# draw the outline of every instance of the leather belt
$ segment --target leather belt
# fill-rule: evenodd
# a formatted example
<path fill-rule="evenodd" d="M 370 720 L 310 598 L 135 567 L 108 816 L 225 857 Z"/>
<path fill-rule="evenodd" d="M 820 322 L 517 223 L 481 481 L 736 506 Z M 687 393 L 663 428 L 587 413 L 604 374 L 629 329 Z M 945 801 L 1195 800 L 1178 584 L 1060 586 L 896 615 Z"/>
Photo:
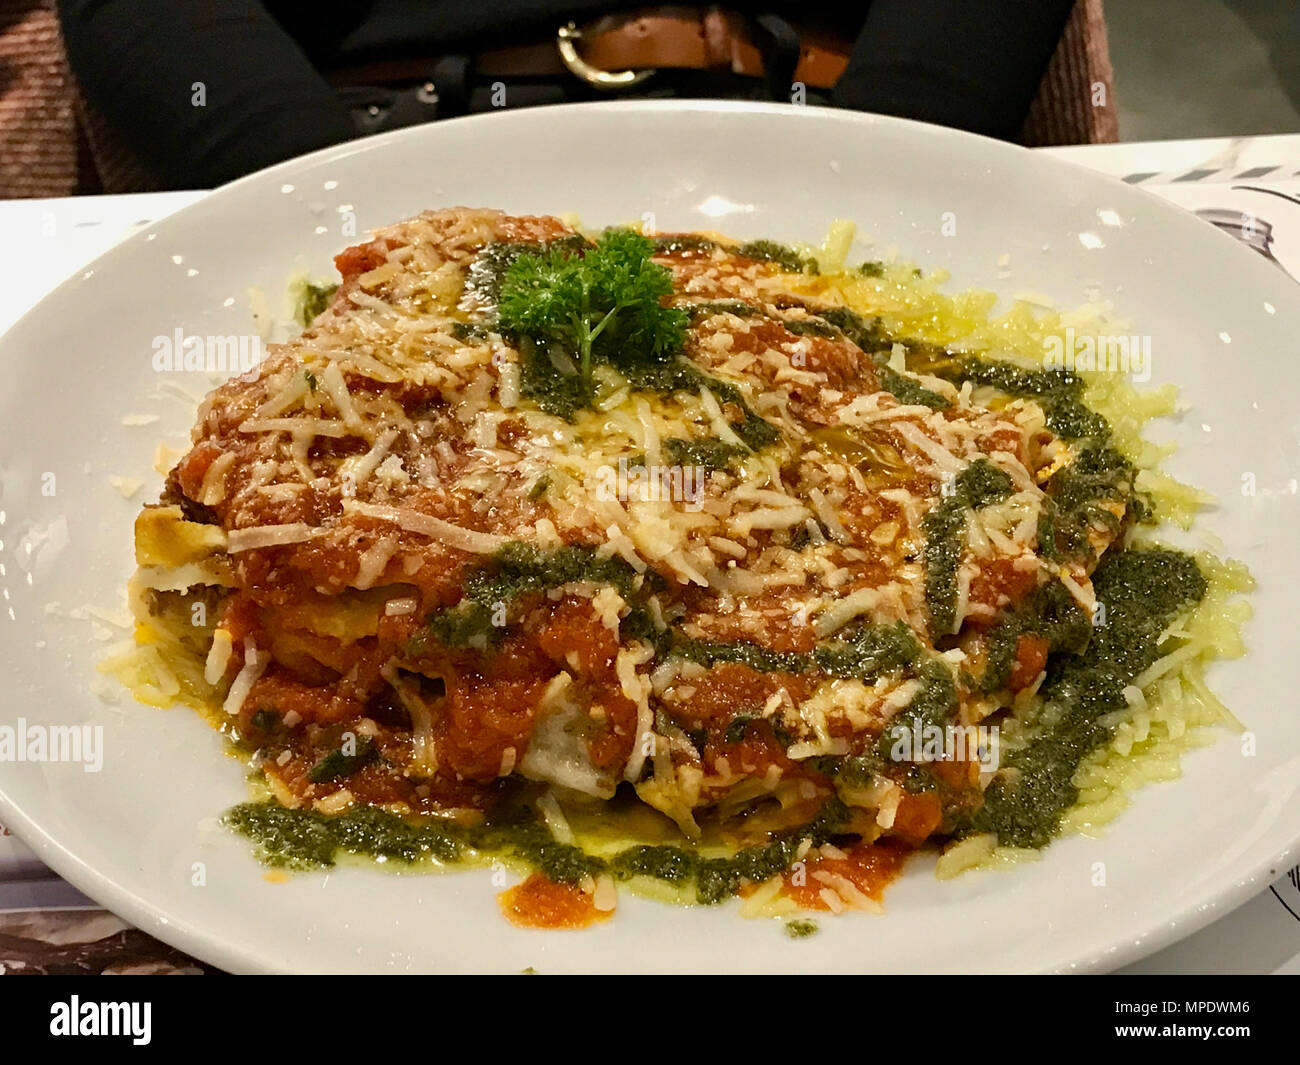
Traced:
<path fill-rule="evenodd" d="M 559 27 L 554 40 L 485 50 L 474 55 L 474 72 L 483 77 L 540 77 L 570 74 L 599 89 L 623 89 L 641 83 L 656 70 L 708 70 L 758 78 L 765 77 L 764 49 L 752 30 L 752 20 L 720 7 L 657 6 L 603 17 L 580 26 L 572 23 Z M 853 41 L 822 28 L 792 24 L 799 37 L 798 57 L 791 81 L 820 89 L 833 88 L 847 64 Z M 431 59 L 385 61 L 333 72 L 330 79 L 337 84 L 369 84 L 419 80 L 429 76 Z"/>

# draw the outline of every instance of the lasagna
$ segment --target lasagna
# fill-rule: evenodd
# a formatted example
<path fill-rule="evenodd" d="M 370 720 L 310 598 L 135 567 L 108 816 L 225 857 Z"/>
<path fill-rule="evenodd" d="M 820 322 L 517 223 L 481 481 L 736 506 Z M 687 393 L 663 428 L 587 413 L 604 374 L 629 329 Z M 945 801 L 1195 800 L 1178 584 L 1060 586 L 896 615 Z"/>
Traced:
<path fill-rule="evenodd" d="M 1134 536 L 1153 506 L 1078 374 L 900 323 L 898 294 L 914 279 L 912 270 L 875 262 L 849 267 L 770 241 L 740 242 L 715 233 L 580 232 L 559 219 L 450 208 L 399 222 L 337 256 L 338 286 L 311 290 L 304 331 L 203 401 L 188 449 L 135 523 L 137 640 L 159 667 L 134 685 L 145 701 L 194 704 L 251 760 L 263 794 L 227 815 L 270 859 L 297 866 L 329 865 L 344 851 L 395 861 L 445 863 L 505 855 L 535 871 L 509 913 L 546 913 L 551 926 L 611 908 L 614 884 L 658 882 L 694 902 L 757 894 L 801 909 L 872 909 L 907 854 L 926 845 L 1022 849 L 1046 845 L 1079 800 L 1086 760 L 1112 743 L 1154 667 L 1170 658 L 1170 628 L 1207 596 L 1203 564 Z"/>

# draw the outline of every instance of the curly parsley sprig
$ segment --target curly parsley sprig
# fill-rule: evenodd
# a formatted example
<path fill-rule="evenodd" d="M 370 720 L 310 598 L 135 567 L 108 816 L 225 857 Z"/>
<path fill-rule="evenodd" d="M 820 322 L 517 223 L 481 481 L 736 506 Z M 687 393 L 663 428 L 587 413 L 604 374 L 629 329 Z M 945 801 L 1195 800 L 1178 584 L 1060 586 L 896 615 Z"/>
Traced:
<path fill-rule="evenodd" d="M 606 363 L 620 369 L 636 371 L 667 363 L 683 348 L 689 316 L 682 310 L 663 306 L 661 300 L 673 292 L 671 271 L 651 261 L 653 243 L 630 229 L 610 229 L 580 256 L 568 248 L 553 248 L 540 253 L 519 255 L 508 267 L 502 280 L 498 304 L 498 325 L 504 335 L 541 345 L 554 374 L 578 377 L 583 394 L 591 393 L 595 364 Z"/>

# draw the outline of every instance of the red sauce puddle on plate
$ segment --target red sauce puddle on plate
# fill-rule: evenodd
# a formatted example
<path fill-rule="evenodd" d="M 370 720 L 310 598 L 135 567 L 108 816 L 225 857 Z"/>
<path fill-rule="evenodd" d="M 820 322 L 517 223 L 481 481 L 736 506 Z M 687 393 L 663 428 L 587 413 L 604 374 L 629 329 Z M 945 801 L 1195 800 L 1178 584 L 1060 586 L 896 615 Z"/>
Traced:
<path fill-rule="evenodd" d="M 558 883 L 539 873 L 534 873 L 521 883 L 498 894 L 498 901 L 504 915 L 513 924 L 523 927 L 545 929 L 581 929 L 609 918 L 613 912 L 596 910 L 592 897 L 575 884 Z"/>
<path fill-rule="evenodd" d="M 843 878 L 875 902 L 881 902 L 886 887 L 900 874 L 907 859 L 914 851 L 910 848 L 887 842 L 871 845 L 858 844 L 844 849 L 845 858 L 828 858 L 812 852 L 785 874 L 782 894 L 796 902 L 802 908 L 812 910 L 830 910 L 820 892 L 835 886 L 824 877 Z"/>

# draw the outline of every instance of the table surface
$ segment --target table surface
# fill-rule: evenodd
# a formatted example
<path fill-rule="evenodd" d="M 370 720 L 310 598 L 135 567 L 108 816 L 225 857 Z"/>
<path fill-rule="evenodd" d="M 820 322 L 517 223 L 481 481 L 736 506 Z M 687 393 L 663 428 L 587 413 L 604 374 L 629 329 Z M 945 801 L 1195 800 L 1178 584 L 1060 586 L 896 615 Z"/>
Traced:
<path fill-rule="evenodd" d="M 1190 209 L 1205 205 L 1252 211 L 1248 197 L 1265 189 L 1287 193 L 1288 228 L 1282 226 L 1281 207 L 1273 204 L 1277 256 L 1294 276 L 1300 277 L 1300 134 L 1083 146 L 1041 150 L 1143 187 Z M 0 202 L 0 231 L 7 245 L 23 247 L 25 255 L 0 261 L 0 333 L 53 288 L 124 238 L 207 194 L 202 191 L 175 192 Z M 1199 932 L 1121 971 L 1129 973 L 1300 973 L 1300 868 L 1296 868 L 1251 901 Z M 0 828 L 0 911 L 93 905 L 68 885 L 54 879 L 16 839 Z"/>

